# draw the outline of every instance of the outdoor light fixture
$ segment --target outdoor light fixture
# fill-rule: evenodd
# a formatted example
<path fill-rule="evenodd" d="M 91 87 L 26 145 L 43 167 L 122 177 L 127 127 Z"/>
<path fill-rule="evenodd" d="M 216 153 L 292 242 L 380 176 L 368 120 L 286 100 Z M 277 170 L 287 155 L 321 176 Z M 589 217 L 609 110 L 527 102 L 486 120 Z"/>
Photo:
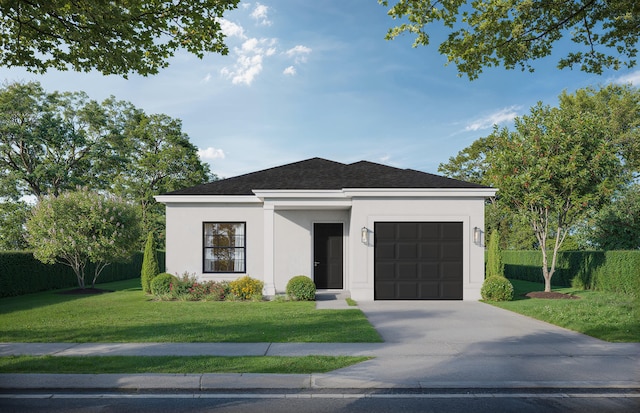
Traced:
<path fill-rule="evenodd" d="M 361 232 L 361 242 L 364 244 L 368 244 L 368 230 L 366 227 L 362 227 Z"/>
<path fill-rule="evenodd" d="M 476 227 L 474 227 L 473 234 L 473 240 L 474 244 L 481 246 L 482 242 L 481 236 L 482 238 L 482 232 L 480 228 Z"/>

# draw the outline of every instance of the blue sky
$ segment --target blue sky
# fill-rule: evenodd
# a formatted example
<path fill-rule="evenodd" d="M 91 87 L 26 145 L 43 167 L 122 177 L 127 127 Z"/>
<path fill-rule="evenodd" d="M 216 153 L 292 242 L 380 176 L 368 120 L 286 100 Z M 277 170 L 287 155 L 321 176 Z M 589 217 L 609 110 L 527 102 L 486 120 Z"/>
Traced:
<path fill-rule="evenodd" d="M 605 73 L 599 76 L 555 68 L 558 57 L 564 55 L 561 45 L 556 55 L 533 63 L 537 71 L 533 73 L 497 68 L 488 69 L 475 81 L 458 76 L 455 66 L 445 66 L 446 58 L 437 53 L 437 45 L 444 34 L 438 30 L 432 33 L 432 43 L 429 47 L 412 48 L 413 37 L 407 35 L 390 42 L 383 38 L 394 22 L 376 0 L 264 0 L 260 2 L 245 2 L 225 16 L 224 27 L 230 52 L 227 56 L 208 54 L 201 60 L 185 52 L 178 52 L 168 67 L 155 76 L 145 77 L 131 75 L 128 79 L 96 73 L 58 72 L 36 75 L 19 68 L 0 68 L 0 79 L 7 81 L 39 81 L 47 91 L 85 91 L 93 99 L 102 100 L 111 95 L 130 102 L 149 113 L 163 113 L 182 120 L 184 131 L 200 150 L 201 156 L 220 177 L 228 177 L 317 156 L 347 163 L 363 160 L 437 173 L 437 167 L 478 138 L 490 134 L 493 124 L 509 126 L 515 116 L 523 115 L 538 101 L 554 105 L 560 92 L 615 82 L 630 82 L 640 86 L 640 69 Z"/>

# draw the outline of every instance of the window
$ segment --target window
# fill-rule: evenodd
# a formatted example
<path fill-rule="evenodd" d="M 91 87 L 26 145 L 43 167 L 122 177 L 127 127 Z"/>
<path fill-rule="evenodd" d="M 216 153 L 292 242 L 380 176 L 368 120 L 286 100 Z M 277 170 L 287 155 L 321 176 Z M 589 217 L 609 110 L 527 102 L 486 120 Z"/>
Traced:
<path fill-rule="evenodd" d="M 203 272 L 208 273 L 245 273 L 245 268 L 246 251 L 245 248 L 245 223 L 222 223 L 204 223 L 204 253 Z"/>

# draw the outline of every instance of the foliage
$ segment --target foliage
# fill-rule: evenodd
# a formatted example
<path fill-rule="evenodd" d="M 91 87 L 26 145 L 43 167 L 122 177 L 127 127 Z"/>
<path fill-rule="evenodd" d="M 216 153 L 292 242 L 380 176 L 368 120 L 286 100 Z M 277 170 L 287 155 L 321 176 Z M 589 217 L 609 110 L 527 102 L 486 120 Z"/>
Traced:
<path fill-rule="evenodd" d="M 80 189 L 74 192 L 63 193 L 58 197 L 45 197 L 34 207 L 32 215 L 27 222 L 28 242 L 34 249 L 34 256 L 44 263 L 51 264 L 58 262 L 68 265 L 72 268 L 77 278 L 79 287 L 85 288 L 85 268 L 90 262 L 95 264 L 91 286 L 93 287 L 103 268 L 113 262 L 129 260 L 137 247 L 137 241 L 140 235 L 137 215 L 134 207 L 117 198 L 98 194 L 87 189 Z"/>
<path fill-rule="evenodd" d="M 249 276 L 244 276 L 228 283 L 230 292 L 236 299 L 243 300 L 251 300 L 258 301 L 262 299 L 262 293 L 264 285 L 262 281 L 252 278 Z"/>
<path fill-rule="evenodd" d="M 557 270 L 554 279 L 554 285 L 582 289 L 589 289 L 624 294 L 634 297 L 640 297 L 640 251 L 568 251 L 558 253 Z M 506 277 L 512 280 L 536 281 L 540 279 L 542 256 L 540 251 L 503 251 Z"/>
<path fill-rule="evenodd" d="M 601 249 L 610 250 L 640 249 L 640 184 L 636 184 L 628 188 L 615 198 L 613 203 L 600 210 L 595 216 L 594 223 L 594 228 L 590 238 L 590 241 Z"/>
<path fill-rule="evenodd" d="M 299 301 L 315 301 L 316 287 L 313 281 L 308 277 L 303 275 L 299 275 L 294 277 L 289 280 L 286 286 L 286 293 L 292 300 Z"/>
<path fill-rule="evenodd" d="M 6 342 L 91 342 L 95 343 L 138 342 L 154 343 L 161 342 L 198 342 L 202 343 L 223 342 L 233 343 L 244 342 L 313 342 L 381 342 L 380 337 L 360 310 L 336 310 L 316 311 L 314 303 L 310 302 L 199 302 L 178 301 L 166 302 L 151 300 L 141 292 L 139 279 L 100 285 L 105 289 L 114 290 L 113 293 L 79 297 L 75 295 L 63 295 L 52 292 L 0 299 L 0 337 Z"/>
<path fill-rule="evenodd" d="M 179 49 L 184 49 L 202 59 L 205 52 L 228 54 L 221 27 L 223 13 L 236 7 L 239 0 L 191 0 L 181 1 L 159 0 L 155 1 L 133 0 L 122 2 L 95 0 L 86 2 L 36 1 L 20 1 L 1 2 L 0 40 L 2 44 L 0 51 L 0 66 L 23 66 L 36 73 L 43 73 L 50 69 L 83 71 L 88 72 L 94 69 L 105 75 L 114 74 L 126 76 L 130 73 L 145 75 L 154 74 L 168 65 L 167 59 Z"/>
<path fill-rule="evenodd" d="M 172 285 L 178 281 L 176 277 L 171 274 L 167 273 L 161 273 L 156 275 L 150 283 L 150 289 L 152 294 L 159 297 L 171 294 L 172 289 Z"/>
<path fill-rule="evenodd" d="M 100 103 L 89 99 L 85 93 L 46 93 L 38 82 L 8 84 L 0 89 L 0 198 L 15 203 L 20 197 L 54 195 L 85 185 L 93 190 L 111 192 L 138 205 L 144 235 L 153 230 L 157 242 L 161 242 L 164 226 L 164 208 L 153 200 L 154 195 L 206 182 L 216 177 L 210 175 L 208 164 L 199 161 L 196 147 L 190 143 L 187 135 L 182 132 L 181 121 L 159 114 L 149 115 L 127 102 L 117 101 L 112 97 Z M 15 212 L 0 220 L 5 234 L 16 234 L 22 232 L 21 207 L 11 206 Z"/>
<path fill-rule="evenodd" d="M 484 280 L 481 290 L 481 296 L 483 300 L 494 301 L 512 301 L 514 294 L 514 289 L 512 284 L 507 278 L 499 276 L 490 276 Z"/>
<path fill-rule="evenodd" d="M 487 262 L 487 267 L 486 272 L 487 278 L 494 276 L 504 277 L 504 265 L 502 257 L 502 253 L 500 249 L 500 238 L 498 230 L 493 230 L 489 239 L 488 247 Z"/>
<path fill-rule="evenodd" d="M 66 265 L 60 264 L 50 265 L 44 264 L 33 257 L 33 253 L 29 251 L 20 251 L 18 252 L 0 252 L 0 297 L 16 296 L 51 290 L 77 286 L 77 279 L 71 268 Z M 136 252 L 129 263 L 114 263 L 105 268 L 99 277 L 101 283 L 138 278 L 142 267 L 143 256 L 142 252 Z M 94 271 L 92 263 L 86 268 L 89 273 Z M 164 258 L 164 252 L 159 252 L 160 256 Z"/>
<path fill-rule="evenodd" d="M 149 232 L 147 240 L 145 244 L 144 253 L 144 257 L 141 272 L 141 284 L 143 291 L 147 294 L 151 292 L 151 282 L 156 275 L 160 273 L 156 252 L 155 242 L 153 233 Z"/>
<path fill-rule="evenodd" d="M 559 2 L 513 0 L 459 0 L 443 2 L 431 0 L 396 0 L 388 13 L 393 19 L 403 19 L 404 23 L 388 30 L 387 39 L 392 39 L 406 32 L 416 35 L 414 47 L 428 45 L 431 39 L 426 30 L 440 21 L 449 31 L 447 38 L 439 46 L 439 52 L 447 57 L 448 63 L 455 63 L 460 74 L 465 74 L 471 79 L 477 78 L 484 68 L 503 65 L 506 69 L 520 68 L 533 71 L 530 61 L 550 56 L 554 45 L 570 34 L 574 49 L 559 60 L 558 68 L 576 67 L 585 72 L 601 74 L 604 68 L 618 69 L 635 66 L 639 33 L 637 29 L 637 17 L 640 13 L 640 4 L 634 0 L 596 0 L 585 2 L 564 1 Z M 384 6 L 389 7 L 390 0 L 378 0 Z"/>
<path fill-rule="evenodd" d="M 28 244 L 24 236 L 24 226 L 31 207 L 23 201 L 5 200 L 0 203 L 0 251 L 22 250 L 27 248 Z"/>
<path fill-rule="evenodd" d="M 575 144 L 574 151 L 587 151 L 581 141 L 565 135 L 570 131 L 582 129 L 581 135 L 587 135 L 592 132 L 594 136 L 586 136 L 587 140 L 608 150 L 607 158 L 617 167 L 605 173 L 611 180 L 623 184 L 640 171 L 640 89 L 629 86 L 610 85 L 599 89 L 588 88 L 577 90 L 574 94 L 562 93 L 559 98 L 560 104 L 556 110 L 539 105 L 531 110 L 531 115 L 520 119 L 520 129 L 514 134 L 520 134 L 522 144 L 528 143 L 533 146 L 532 140 L 537 134 L 547 136 L 547 144 L 553 138 L 558 140 L 557 145 L 559 149 L 564 145 Z M 496 228 L 501 232 L 502 249 L 529 249 L 541 247 L 539 241 L 533 236 L 531 220 L 521 214 L 513 214 L 513 208 L 502 193 L 507 184 L 488 172 L 499 155 L 508 158 L 516 155 L 512 148 L 504 145 L 506 137 L 510 137 L 510 131 L 496 129 L 490 136 L 477 140 L 469 147 L 439 166 L 439 172 L 451 177 L 470 180 L 485 185 L 499 188 L 497 198 L 490 199 L 486 209 L 486 224 L 489 232 Z M 527 179 L 531 177 L 525 175 L 531 169 L 515 163 L 521 163 L 523 159 L 511 159 L 513 169 L 507 172 L 515 179 Z M 558 156 L 550 160 L 544 157 L 538 159 L 538 178 L 544 183 L 543 169 L 549 165 L 558 165 Z M 597 202 L 586 205 L 584 213 L 573 221 L 573 226 L 582 225 L 587 215 L 592 215 L 599 207 Z M 533 125 L 534 113 L 545 124 Z M 609 188 L 604 201 L 610 202 L 613 191 Z M 587 124 L 597 126 L 590 131 L 582 118 L 584 113 Z M 555 237 L 557 232 L 550 229 L 548 237 Z M 582 247 L 593 243 L 581 241 L 578 245 Z M 565 130 L 565 134 L 558 133 L 558 127 Z M 569 165 L 565 165 L 564 170 L 568 173 Z M 550 184 L 557 185 L 557 178 Z M 566 161 L 574 161 L 570 155 Z M 548 116 L 543 120 L 545 110 Z M 554 171 L 553 177 L 560 176 Z M 580 173 L 587 174 L 583 168 Z M 554 221 L 558 217 L 550 216 Z M 610 175 L 617 172 L 617 176 Z M 556 129 L 547 129 L 552 126 Z"/>

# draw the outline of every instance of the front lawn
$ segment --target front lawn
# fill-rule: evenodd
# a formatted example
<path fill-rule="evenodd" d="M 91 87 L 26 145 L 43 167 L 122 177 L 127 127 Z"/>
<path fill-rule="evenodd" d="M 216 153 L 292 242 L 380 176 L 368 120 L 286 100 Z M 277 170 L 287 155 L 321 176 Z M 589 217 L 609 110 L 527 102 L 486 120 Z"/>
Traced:
<path fill-rule="evenodd" d="M 283 357 L 260 357 L 256 356 L 236 357 L 210 357 L 206 356 L 188 357 L 155 356 L 151 357 L 114 356 L 82 357 L 31 356 L 14 356 L 10 357 L 0 357 L 0 373 L 43 373 L 66 374 L 127 374 L 150 373 L 185 374 L 226 373 L 264 373 L 297 374 L 325 373 L 371 359 L 370 357 L 326 356 Z"/>
<path fill-rule="evenodd" d="M 113 290 L 115 292 L 89 296 L 65 295 L 49 292 L 0 299 L 0 342 L 74 342 L 78 343 L 95 342 L 380 342 L 381 338 L 360 310 L 315 310 L 315 302 L 189 302 L 183 301 L 167 302 L 153 301 L 142 293 L 138 279 L 98 285 L 99 288 Z"/>
<path fill-rule="evenodd" d="M 585 291 L 568 288 L 553 288 L 552 291 L 576 295 L 581 299 L 550 299 L 528 298 L 524 296 L 527 292 L 544 291 L 544 285 L 520 280 L 510 280 L 515 288 L 514 301 L 506 302 L 488 302 L 493 305 L 556 325 L 592 336 L 609 342 L 640 342 L 640 301 L 626 295 L 597 291 Z"/>

